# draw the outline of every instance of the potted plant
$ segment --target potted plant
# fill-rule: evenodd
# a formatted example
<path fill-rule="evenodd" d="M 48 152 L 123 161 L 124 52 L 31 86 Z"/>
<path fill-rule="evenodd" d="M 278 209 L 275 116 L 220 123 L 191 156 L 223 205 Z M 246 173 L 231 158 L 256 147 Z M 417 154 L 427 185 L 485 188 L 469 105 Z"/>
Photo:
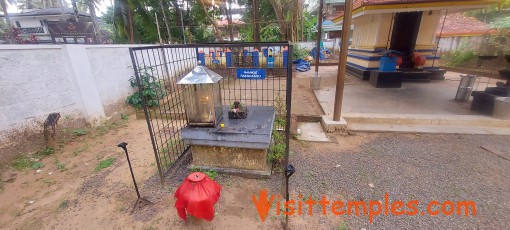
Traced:
<path fill-rule="evenodd" d="M 231 106 L 228 112 L 228 118 L 231 119 L 246 119 L 246 118 L 248 114 L 248 110 L 246 106 L 238 101 L 235 101 Z"/>

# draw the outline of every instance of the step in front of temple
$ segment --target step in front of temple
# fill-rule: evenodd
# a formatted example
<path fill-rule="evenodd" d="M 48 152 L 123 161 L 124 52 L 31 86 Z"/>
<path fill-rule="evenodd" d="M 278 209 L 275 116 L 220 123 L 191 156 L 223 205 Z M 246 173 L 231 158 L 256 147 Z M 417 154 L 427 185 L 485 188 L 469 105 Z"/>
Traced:
<path fill-rule="evenodd" d="M 359 114 L 353 113 L 351 114 L 346 114 L 342 117 L 347 121 L 347 129 L 357 131 L 383 131 L 406 132 L 431 133 L 469 134 L 483 134 L 506 135 L 510 135 L 510 120 L 503 120 L 480 115 L 456 115 L 434 114 L 383 114 L 367 113 Z"/>

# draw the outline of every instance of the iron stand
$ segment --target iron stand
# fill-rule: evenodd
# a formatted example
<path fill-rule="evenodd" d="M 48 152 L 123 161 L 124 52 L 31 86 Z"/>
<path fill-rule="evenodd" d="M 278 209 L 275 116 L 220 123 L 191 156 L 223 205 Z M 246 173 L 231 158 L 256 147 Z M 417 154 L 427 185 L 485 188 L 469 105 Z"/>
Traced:
<path fill-rule="evenodd" d="M 117 145 L 117 146 L 123 149 L 124 149 L 128 163 L 130 171 L 133 181 L 134 185 L 137 195 L 137 199 L 130 213 L 131 214 L 137 209 L 140 207 L 144 207 L 144 206 L 153 204 L 153 203 L 146 199 L 140 196 L 139 190 L 137 184 L 132 168 L 129 156 L 127 149 L 127 143 L 125 142 L 123 142 Z"/>

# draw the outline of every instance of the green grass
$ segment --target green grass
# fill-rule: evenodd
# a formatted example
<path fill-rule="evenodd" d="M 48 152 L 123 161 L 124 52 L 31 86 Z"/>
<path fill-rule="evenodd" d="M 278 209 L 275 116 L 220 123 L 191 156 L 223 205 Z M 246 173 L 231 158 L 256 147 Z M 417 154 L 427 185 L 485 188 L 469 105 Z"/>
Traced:
<path fill-rule="evenodd" d="M 44 150 L 43 149 L 42 153 L 44 156 L 48 156 L 53 154 L 55 152 L 53 148 L 48 148 Z"/>
<path fill-rule="evenodd" d="M 88 146 L 89 148 L 88 144 L 85 144 L 85 145 L 78 148 L 74 150 L 73 151 L 73 155 L 76 156 L 85 151 L 88 150 Z"/>
<path fill-rule="evenodd" d="M 30 168 L 35 161 L 31 158 L 27 156 L 20 156 L 11 163 L 11 167 L 18 171 L 21 171 L 27 168 Z"/>
<path fill-rule="evenodd" d="M 107 159 L 99 162 L 99 163 L 95 170 L 95 172 L 98 172 L 104 169 L 109 167 L 115 162 L 116 158 L 112 157 L 110 157 Z"/>
<path fill-rule="evenodd" d="M 128 120 L 129 118 L 129 116 L 125 114 L 121 113 L 121 119 L 124 120 Z"/>
<path fill-rule="evenodd" d="M 76 129 L 72 131 L 72 134 L 76 136 L 82 136 L 87 134 L 87 131 L 85 129 L 79 128 L 80 129 Z"/>
<path fill-rule="evenodd" d="M 168 140 L 167 145 L 166 143 L 166 147 L 164 147 L 160 150 L 165 154 L 170 152 L 173 148 L 175 146 L 179 143 L 180 138 L 179 136 L 177 140 L 173 139 Z"/>
<path fill-rule="evenodd" d="M 343 222 L 338 228 L 338 230 L 348 230 L 348 227 L 346 222 Z"/>
<path fill-rule="evenodd" d="M 49 185 L 47 186 L 55 184 L 56 182 L 50 179 L 45 178 L 45 179 L 42 180 L 43 183 Z"/>
<path fill-rule="evenodd" d="M 32 169 L 36 170 L 44 167 L 44 164 L 42 162 L 38 161 L 37 162 L 33 162 L 31 166 Z"/>
<path fill-rule="evenodd" d="M 44 165 L 42 162 L 38 161 L 37 161 L 33 158 L 26 156 L 22 156 L 20 157 L 19 157 L 10 164 L 11 167 L 18 171 L 22 171 L 28 168 L 32 168 L 30 169 L 36 170 L 44 167 Z"/>
<path fill-rule="evenodd" d="M 102 136 L 109 132 L 111 130 L 118 130 L 118 129 L 126 124 L 125 119 L 124 121 L 118 122 L 107 122 L 103 123 L 95 128 L 95 136 Z"/>
<path fill-rule="evenodd" d="M 68 200 L 64 200 L 60 203 L 59 207 L 60 209 L 64 209 L 68 207 L 69 205 L 69 201 Z"/>
<path fill-rule="evenodd" d="M 57 163 L 56 164 L 57 169 L 61 171 L 62 172 L 66 170 L 65 165 L 65 164 L 59 162 Z"/>

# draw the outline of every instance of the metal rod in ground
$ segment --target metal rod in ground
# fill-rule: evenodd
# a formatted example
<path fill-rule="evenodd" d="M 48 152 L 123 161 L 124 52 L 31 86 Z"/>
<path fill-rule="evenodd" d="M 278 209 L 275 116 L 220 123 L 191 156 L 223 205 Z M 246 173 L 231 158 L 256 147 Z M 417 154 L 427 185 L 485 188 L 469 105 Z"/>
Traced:
<path fill-rule="evenodd" d="M 343 96 L 344 87 L 346 71 L 347 57 L 348 50 L 349 44 L 349 37 L 351 25 L 352 13 L 353 0 L 345 0 L 344 12 L 342 28 L 342 36 L 341 41 L 340 54 L 338 66 L 337 83 L 336 87 L 333 120 L 336 121 L 340 121 Z"/>
<path fill-rule="evenodd" d="M 119 147 L 123 149 L 124 149 L 128 163 L 130 171 L 134 185 L 137 195 L 138 199 L 139 198 L 141 197 L 139 192 L 137 184 L 132 168 L 130 161 L 129 155 L 127 149 L 127 143 L 125 142 L 121 142 L 123 143 L 118 144 L 118 148 Z"/>
<path fill-rule="evenodd" d="M 322 37 L 322 31 L 323 11 L 323 0 L 320 0 L 320 2 L 318 14 L 318 28 L 316 44 L 315 61 L 315 77 L 318 77 L 319 64 L 320 60 L 319 61 L 321 49 L 320 48 L 320 44 Z"/>
<path fill-rule="evenodd" d="M 289 179 L 290 175 L 294 172 L 294 167 L 291 165 L 289 163 L 290 143 L 289 145 L 291 122 L 292 90 L 292 62 L 288 62 L 287 65 L 286 100 L 286 107 L 287 111 L 286 115 L 285 134 L 285 144 L 286 146 L 284 162 L 285 177 L 285 197 L 287 204 L 289 201 Z M 288 208 L 285 214 L 285 218 L 284 229 L 288 229 Z M 289 57 L 293 57 L 293 47 L 289 45 L 288 52 Z M 289 165 L 292 169 L 292 173 L 287 176 L 287 171 L 288 173 Z"/>
<path fill-rule="evenodd" d="M 289 179 L 295 171 L 295 169 L 293 165 L 292 164 L 288 164 L 285 168 L 285 177 L 286 190 L 285 192 L 286 202 L 288 205 L 289 199 Z M 287 207 L 285 210 L 285 224 L 284 229 L 288 229 L 288 213 L 289 211 Z"/>
<path fill-rule="evenodd" d="M 123 149 L 125 152 L 129 167 L 130 171 L 133 181 L 134 186 L 137 194 L 137 200 L 131 212 L 132 213 L 140 206 L 148 205 L 153 203 L 144 198 L 141 197 L 139 192 L 137 184 L 132 168 L 129 156 L 127 149 L 127 143 L 125 142 L 123 142 L 117 145 L 117 146 Z"/>

